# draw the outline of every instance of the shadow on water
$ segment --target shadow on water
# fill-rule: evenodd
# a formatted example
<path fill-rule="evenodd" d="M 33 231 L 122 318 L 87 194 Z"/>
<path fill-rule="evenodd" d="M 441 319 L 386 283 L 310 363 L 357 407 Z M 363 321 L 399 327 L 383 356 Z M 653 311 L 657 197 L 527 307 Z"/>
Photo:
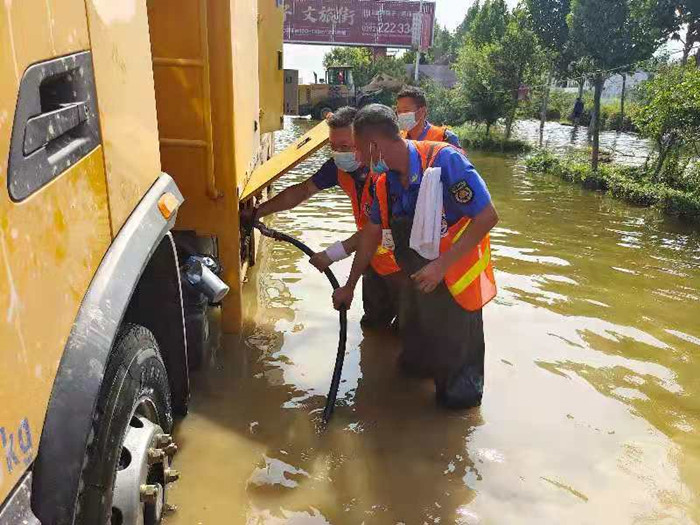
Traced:
<path fill-rule="evenodd" d="M 376 523 L 700 523 L 700 382 L 696 360 L 700 347 L 700 235 L 687 226 L 649 210 L 635 208 L 550 177 L 527 175 L 516 158 L 474 154 L 471 158 L 488 183 L 502 219 L 492 238 L 500 297 L 484 311 L 487 350 L 485 399 L 480 409 L 462 413 L 444 412 L 434 407 L 432 384 L 399 377 L 393 364 L 399 348 L 393 334 L 360 331 L 361 301 L 358 296 L 349 314 L 349 341 L 338 409 L 326 432 L 318 424 L 331 376 L 337 339 L 337 314 L 331 309 L 329 284 L 293 248 L 268 242 L 261 250 L 262 258 L 244 289 L 246 326 L 241 337 L 212 335 L 212 354 L 205 368 L 194 375 L 192 409 L 177 431 L 181 449 L 175 461 L 184 476 L 171 490 L 179 510 L 168 518 L 168 524 Z M 273 225 L 321 248 L 354 230 L 348 199 L 332 190 L 273 220 Z M 307 178 L 325 160 L 322 153 L 295 170 L 277 189 Z M 290 120 L 280 146 L 302 132 L 307 123 Z M 350 267 L 346 260 L 335 270 L 342 282 Z"/>

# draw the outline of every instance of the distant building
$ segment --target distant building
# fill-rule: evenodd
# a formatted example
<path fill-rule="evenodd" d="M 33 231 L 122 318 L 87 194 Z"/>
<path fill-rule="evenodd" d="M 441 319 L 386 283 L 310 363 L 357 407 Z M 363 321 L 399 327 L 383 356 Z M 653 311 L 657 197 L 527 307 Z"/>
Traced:
<path fill-rule="evenodd" d="M 614 74 L 605 81 L 603 89 L 602 98 L 615 98 L 620 96 L 622 91 L 622 76 L 619 74 Z M 636 86 L 650 77 L 649 73 L 640 71 L 633 73 L 626 74 L 626 91 L 628 92 Z M 578 80 L 568 80 L 563 82 L 556 82 L 555 85 L 568 92 L 578 92 L 579 87 Z M 591 81 L 587 80 L 583 87 L 585 91 L 593 90 L 593 86 Z"/>
<path fill-rule="evenodd" d="M 425 65 L 421 64 L 419 67 L 419 79 L 430 79 L 446 88 L 451 88 L 455 86 L 457 82 L 456 73 L 446 65 Z M 413 79 L 415 67 L 414 65 L 406 65 L 406 74 L 409 79 Z"/>

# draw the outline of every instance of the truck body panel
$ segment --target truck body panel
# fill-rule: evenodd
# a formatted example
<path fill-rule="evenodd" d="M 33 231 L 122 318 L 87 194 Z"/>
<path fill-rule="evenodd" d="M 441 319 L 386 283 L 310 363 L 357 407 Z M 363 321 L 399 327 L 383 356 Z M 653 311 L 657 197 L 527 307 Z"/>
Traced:
<path fill-rule="evenodd" d="M 137 0 L 127 0 L 116 2 L 106 2 L 102 0 L 84 0 L 87 11 L 101 120 L 112 227 L 115 234 L 161 172 L 158 150 L 158 141 L 148 23 L 145 3 Z"/>
<path fill-rule="evenodd" d="M 260 126 L 262 134 L 283 129 L 284 101 L 283 37 L 283 33 L 275 30 L 283 24 L 284 16 L 283 10 L 279 8 L 276 1 L 270 0 L 258 0 L 258 17 L 259 51 L 258 55 L 260 102 Z"/>
<path fill-rule="evenodd" d="M 61 356 L 84 293 L 111 240 L 108 200 L 102 148 L 98 147 L 22 202 L 12 202 L 6 187 L 0 194 L 0 344 L 3 351 L 0 372 L 0 445 L 2 456 L 0 463 L 0 502 L 6 497 L 36 456 L 48 400 Z M 25 70 L 32 64 L 60 55 L 75 53 L 89 48 L 88 31 L 83 0 L 64 0 L 58 1 L 28 0 L 20 2 L 6 2 L 0 10 L 0 92 L 0 173 L 7 174 L 10 144 L 19 87 Z"/>

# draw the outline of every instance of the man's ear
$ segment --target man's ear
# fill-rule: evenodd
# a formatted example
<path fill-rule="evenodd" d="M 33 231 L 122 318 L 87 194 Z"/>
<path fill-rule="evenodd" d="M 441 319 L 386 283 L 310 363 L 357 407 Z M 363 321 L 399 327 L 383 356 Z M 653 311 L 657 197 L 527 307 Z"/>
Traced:
<path fill-rule="evenodd" d="M 427 120 L 427 106 L 422 106 L 417 112 L 417 120 Z"/>

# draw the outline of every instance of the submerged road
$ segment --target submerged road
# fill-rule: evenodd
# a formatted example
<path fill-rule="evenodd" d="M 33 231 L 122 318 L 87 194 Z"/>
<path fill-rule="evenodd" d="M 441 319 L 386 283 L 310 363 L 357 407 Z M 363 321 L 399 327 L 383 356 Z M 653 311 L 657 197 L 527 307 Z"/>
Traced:
<path fill-rule="evenodd" d="M 317 427 L 332 371 L 337 341 L 337 313 L 332 310 L 328 283 L 289 245 L 265 243 L 261 259 L 246 285 L 246 330 L 241 338 L 212 334 L 212 355 L 193 379 L 194 393 L 189 416 L 179 425 L 177 440 L 181 446 L 174 465 L 184 474 L 169 496 L 179 509 L 168 517 L 167 524 L 200 524 L 591 523 L 700 523 L 700 232 L 650 210 L 635 208 L 554 178 L 526 175 L 516 158 L 472 154 L 472 160 L 487 182 L 502 219 L 492 238 L 500 296 L 484 310 L 487 351 L 485 399 L 481 408 L 465 412 L 447 412 L 434 407 L 432 384 L 400 377 L 395 370 L 397 342 L 392 335 L 360 331 L 361 300 L 351 310 L 348 350 L 338 407 L 328 430 L 321 434 Z M 338 192 L 325 192 L 297 210 L 274 218 L 270 225 L 298 237 L 313 247 L 323 247 L 354 230 L 349 201 Z M 306 178 L 326 159 L 320 153 L 277 184 L 277 189 Z M 310 126 L 308 121 L 288 121 L 278 140 L 279 149 Z M 349 260 L 336 269 L 341 281 L 348 275 Z"/>

